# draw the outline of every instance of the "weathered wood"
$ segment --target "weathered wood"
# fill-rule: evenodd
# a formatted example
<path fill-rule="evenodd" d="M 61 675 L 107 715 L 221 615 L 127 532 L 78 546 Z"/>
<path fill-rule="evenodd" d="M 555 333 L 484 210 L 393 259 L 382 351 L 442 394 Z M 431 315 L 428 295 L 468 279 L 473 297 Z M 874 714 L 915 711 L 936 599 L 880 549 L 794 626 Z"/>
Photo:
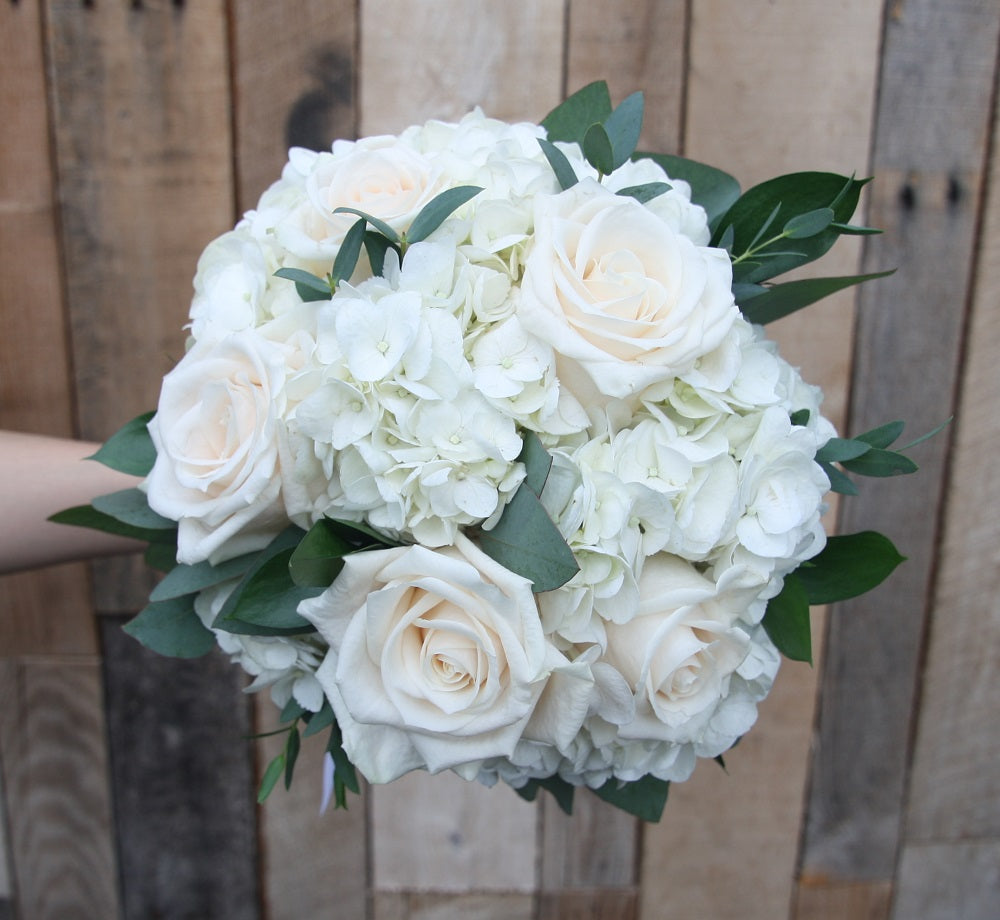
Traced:
<path fill-rule="evenodd" d="M 88 920 L 95 917 L 118 918 L 117 875 L 110 837 L 110 819 L 104 727 L 100 717 L 100 672 L 97 660 L 59 658 L 24 661 L 0 660 L 0 745 L 4 754 L 4 785 L 12 807 L 9 816 L 12 866 L 20 916 L 34 920 Z"/>
<path fill-rule="evenodd" d="M 105 677 L 116 824 L 119 834 L 124 917 L 210 917 L 222 920 L 248 920 L 257 916 L 258 880 L 251 767 L 249 701 L 239 695 L 240 672 L 220 653 L 191 661 L 163 658 L 145 649 L 121 631 L 119 617 L 102 617 L 102 638 L 106 656 Z"/>
<path fill-rule="evenodd" d="M 567 64 L 566 92 L 570 93 L 595 80 L 607 80 L 615 105 L 630 93 L 641 90 L 645 97 L 645 116 L 640 143 L 641 149 L 677 154 L 681 145 L 688 7 L 684 0 L 634 0 L 627 4 L 597 4 L 581 0 L 568 3 Z"/>
<path fill-rule="evenodd" d="M 539 896 L 538 920 L 635 920 L 638 916 L 638 896 L 636 890 L 602 889 L 594 890 L 572 890 L 557 892 L 542 892 Z"/>
<path fill-rule="evenodd" d="M 361 0 L 361 73 L 359 77 L 360 135 L 401 131 L 406 126 L 434 118 L 454 121 L 479 104 L 489 116 L 507 120 L 538 120 L 560 101 L 564 15 L 562 0 L 539 0 L 530 4 L 500 4 L 486 0 L 465 0 L 461 4 L 434 2 L 421 4 L 418 16 L 400 15 L 395 0 Z"/>
<path fill-rule="evenodd" d="M 290 146 L 327 149 L 334 138 L 353 138 L 357 132 L 355 97 L 357 5 L 353 0 L 298 0 L 277 4 L 267 0 L 237 0 L 232 5 L 233 64 L 235 105 L 235 145 L 239 212 L 253 207 L 260 194 L 279 176 Z"/>
<path fill-rule="evenodd" d="M 989 840 L 916 844 L 908 845 L 904 849 L 898 876 L 898 893 L 893 905 L 892 919 L 899 920 L 918 917 L 922 920 L 995 920 L 1000 899 L 1000 839 L 994 838 Z"/>
<path fill-rule="evenodd" d="M 802 878 L 797 891 L 793 916 L 798 920 L 830 920 L 834 918 L 849 918 L 853 920 L 888 920 L 891 905 L 892 887 L 890 882 L 835 883 L 821 878 Z"/>
<path fill-rule="evenodd" d="M 870 221 L 888 232 L 865 252 L 865 271 L 896 267 L 897 275 L 861 291 L 850 430 L 859 432 L 896 418 L 906 419 L 914 436 L 930 429 L 952 413 L 979 202 L 1000 9 L 973 2 L 945 4 L 914 1 L 897 8 L 887 23 L 873 164 L 876 181 L 871 198 Z M 936 551 L 945 462 L 951 435 L 947 433 L 913 452 L 922 469 L 917 481 L 863 483 L 861 496 L 843 504 L 841 530 L 878 529 L 892 537 L 909 561 L 885 586 L 861 599 L 840 605 L 831 620 L 803 853 L 804 873 L 846 881 L 891 880 L 896 862 L 911 736 L 911 717 Z"/>
<path fill-rule="evenodd" d="M 449 773 L 432 776 L 418 770 L 390 784 L 369 788 L 371 806 L 372 876 L 374 890 L 419 890 L 464 892 L 493 890 L 532 891 L 535 881 L 535 807 L 523 801 L 503 783 L 489 789 Z"/>
<path fill-rule="evenodd" d="M 422 893 L 399 893 L 379 892 L 374 895 L 372 920 L 535 920 L 533 896 L 526 894 L 493 894 L 442 895 Z"/>

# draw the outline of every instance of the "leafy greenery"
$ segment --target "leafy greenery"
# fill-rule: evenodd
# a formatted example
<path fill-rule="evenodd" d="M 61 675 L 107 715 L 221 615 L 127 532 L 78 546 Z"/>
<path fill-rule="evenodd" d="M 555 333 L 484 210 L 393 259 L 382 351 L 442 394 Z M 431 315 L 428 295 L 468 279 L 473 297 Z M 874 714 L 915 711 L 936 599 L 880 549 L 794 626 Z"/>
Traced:
<path fill-rule="evenodd" d="M 156 412 L 147 412 L 128 422 L 105 442 L 89 459 L 95 460 L 112 469 L 131 475 L 143 477 L 148 475 L 152 469 L 156 458 L 155 447 L 148 430 L 148 424 Z"/>
<path fill-rule="evenodd" d="M 615 806 L 648 822 L 658 822 L 662 816 L 669 792 L 669 782 L 647 774 L 641 779 L 626 783 L 612 779 L 593 791 L 597 796 Z"/>
<path fill-rule="evenodd" d="M 215 639 L 211 631 L 204 626 L 194 609 L 194 595 L 176 597 L 149 604 L 123 627 L 124 631 L 153 651 L 164 656 L 186 658 L 200 657 L 215 648 Z"/>
<path fill-rule="evenodd" d="M 797 576 L 792 573 L 785 577 L 782 591 L 768 602 L 763 624 L 768 636 L 780 652 L 790 659 L 812 663 L 811 632 L 808 595 Z"/>
<path fill-rule="evenodd" d="M 298 587 L 328 587 L 343 568 L 343 556 L 356 552 L 398 545 L 368 526 L 361 523 L 325 518 L 320 520 L 311 528 L 291 554 L 289 565 L 291 579 Z"/>
<path fill-rule="evenodd" d="M 814 605 L 830 603 L 856 597 L 876 587 L 886 579 L 904 559 L 890 540 L 882 534 L 870 530 L 857 533 L 830 537 L 821 553 L 799 566 L 795 573 L 810 603 Z"/>

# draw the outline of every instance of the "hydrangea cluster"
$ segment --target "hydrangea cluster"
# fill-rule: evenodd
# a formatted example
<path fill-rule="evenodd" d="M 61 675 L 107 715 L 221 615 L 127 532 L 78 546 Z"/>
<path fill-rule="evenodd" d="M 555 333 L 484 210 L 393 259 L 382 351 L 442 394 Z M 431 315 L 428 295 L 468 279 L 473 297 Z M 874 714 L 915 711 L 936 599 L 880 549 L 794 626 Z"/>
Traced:
<path fill-rule="evenodd" d="M 324 518 L 361 523 L 398 545 L 349 554 L 333 584 L 298 607 L 317 632 L 291 636 L 247 636 L 216 629 L 219 642 L 281 705 L 293 698 L 310 712 L 332 705 L 347 756 L 371 782 L 387 782 L 412 769 L 452 770 L 468 778 L 514 785 L 555 775 L 574 785 L 601 786 L 610 778 L 685 780 L 699 757 L 717 757 L 750 728 L 776 674 L 780 657 L 760 625 L 767 602 L 781 590 L 784 576 L 825 546 L 820 517 L 830 481 L 813 457 L 835 432 L 819 411 L 821 397 L 736 308 L 728 252 L 711 246 L 706 213 L 691 201 L 689 187 L 646 159 L 601 176 L 573 143 L 557 144 L 580 180 L 564 191 L 539 144 L 542 127 L 498 122 L 476 111 L 456 123 L 430 122 L 395 135 L 336 142 L 327 153 L 293 149 L 281 177 L 234 228 L 207 246 L 195 276 L 188 351 L 166 379 L 150 431 L 158 456 L 144 487 L 151 509 L 178 523 L 178 561 L 217 564 L 260 550 L 291 523 L 307 530 Z M 554 590 L 535 593 L 530 580 L 493 560 L 477 539 L 496 525 L 526 477 L 521 449 L 535 436 L 553 460 L 540 500 L 577 562 L 578 573 Z M 482 189 L 424 239 L 387 254 L 378 274 L 365 254 L 326 299 L 306 302 L 278 270 L 293 268 L 326 277 L 357 217 L 339 207 L 373 216 L 403 237 L 421 210 L 443 191 L 464 185 Z M 234 582 L 205 590 L 195 609 L 211 628 Z M 670 186 L 647 201 L 627 193 L 652 182 Z"/>

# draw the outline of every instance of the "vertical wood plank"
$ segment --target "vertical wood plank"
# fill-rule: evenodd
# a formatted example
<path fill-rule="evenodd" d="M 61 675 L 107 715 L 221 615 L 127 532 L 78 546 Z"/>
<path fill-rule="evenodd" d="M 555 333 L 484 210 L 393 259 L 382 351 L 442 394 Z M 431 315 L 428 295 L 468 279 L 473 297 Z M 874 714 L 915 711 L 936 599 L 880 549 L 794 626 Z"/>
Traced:
<path fill-rule="evenodd" d="M 989 840 L 915 844 L 905 850 L 898 875 L 898 889 L 892 915 L 895 920 L 918 917 L 922 920 L 995 920 L 1000 899 L 1000 839 Z"/>
<path fill-rule="evenodd" d="M 535 920 L 534 899 L 530 894 L 506 894 L 437 895 L 416 892 L 412 893 L 382 892 L 374 895 L 372 920 Z"/>
<path fill-rule="evenodd" d="M 4 752 L 4 784 L 11 802 L 18 804 L 10 813 L 11 852 L 20 916 L 34 920 L 83 920 L 96 917 L 118 918 L 115 862 L 110 840 L 110 815 L 103 727 L 100 718 L 100 674 L 97 660 L 54 658 L 23 661 L 0 660 L 0 744 Z"/>
<path fill-rule="evenodd" d="M 528 4 L 500 4 L 486 0 L 416 0 L 409 15 L 399 15 L 399 5 L 392 0 L 361 0 L 360 135 L 395 133 L 407 126 L 433 118 L 455 121 L 478 104 L 490 116 L 505 120 L 539 120 L 560 100 L 564 16 L 562 0 L 536 0 Z"/>
<path fill-rule="evenodd" d="M 645 96 L 645 118 L 640 143 L 641 149 L 676 154 L 680 149 L 686 60 L 687 6 L 686 0 L 633 0 L 627 4 L 596 4 L 582 0 L 569 3 L 566 92 L 571 93 L 594 80 L 607 80 L 614 104 L 633 91 L 642 90 Z"/>
<path fill-rule="evenodd" d="M 355 82 L 357 25 L 356 0 L 292 0 L 278 4 L 268 0 L 234 0 L 232 7 L 235 137 L 239 212 L 253 207 L 260 194 L 279 177 L 291 145 L 326 150 L 334 139 L 356 136 Z"/>
<path fill-rule="evenodd" d="M 725 0 L 697 0 L 692 4 L 684 154 L 729 170 L 747 187 L 778 174 L 805 169 L 865 173 L 878 54 L 880 12 L 877 5 L 857 0 L 835 6 L 819 1 L 751 4 Z M 761 705 L 757 725 L 725 759 L 731 776 L 724 776 L 713 763 L 701 764 L 690 782 L 673 787 L 662 822 L 644 830 L 641 917 L 650 919 L 684 913 L 715 918 L 773 918 L 787 915 L 792 899 L 817 673 L 804 665 L 785 663 L 769 698 Z M 850 363 L 854 300 L 849 293 L 768 328 L 788 360 L 803 367 L 807 379 L 824 387 L 824 412 L 839 425 L 843 420 Z M 849 274 L 857 270 L 858 249 L 847 241 L 821 263 L 822 274 Z M 822 620 L 814 615 L 814 636 Z M 737 895 L 752 889 L 752 899 Z"/>
<path fill-rule="evenodd" d="M 930 429 L 952 413 L 987 137 L 1000 8 L 972 2 L 947 4 L 915 1 L 896 6 L 887 22 L 874 153 L 875 186 L 871 198 L 870 221 L 888 232 L 865 253 L 865 271 L 896 267 L 895 276 L 861 291 L 851 428 L 859 432 L 894 418 L 906 418 L 914 435 Z M 861 496 L 842 505 L 841 529 L 850 532 L 873 528 L 887 533 L 910 559 L 887 585 L 861 599 L 841 604 L 831 619 L 802 860 L 804 877 L 839 882 L 892 880 L 896 864 L 922 640 L 933 574 L 949 432 L 913 452 L 922 469 L 917 480 L 863 484 Z"/>

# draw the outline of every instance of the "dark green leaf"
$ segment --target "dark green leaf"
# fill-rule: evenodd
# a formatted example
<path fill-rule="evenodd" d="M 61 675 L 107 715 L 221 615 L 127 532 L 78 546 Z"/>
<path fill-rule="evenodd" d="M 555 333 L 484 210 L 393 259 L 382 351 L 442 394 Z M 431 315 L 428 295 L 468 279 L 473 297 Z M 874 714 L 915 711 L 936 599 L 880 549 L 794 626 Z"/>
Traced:
<path fill-rule="evenodd" d="M 540 138 L 539 144 L 555 174 L 561 188 L 565 190 L 575 185 L 579 180 L 572 166 L 566 156 L 555 145 L 548 141 Z"/>
<path fill-rule="evenodd" d="M 50 516 L 48 520 L 57 523 L 84 527 L 148 542 L 166 543 L 175 542 L 176 530 L 154 529 L 142 528 L 125 523 L 116 518 L 98 511 L 90 505 L 73 507 Z"/>
<path fill-rule="evenodd" d="M 417 215 L 406 233 L 407 244 L 414 244 L 427 238 L 454 212 L 480 193 L 483 189 L 477 186 L 458 186 L 442 192 L 425 205 Z"/>
<path fill-rule="evenodd" d="M 662 167 L 669 177 L 685 181 L 690 185 L 692 201 L 704 208 L 708 217 L 710 225 L 714 231 L 720 219 L 740 197 L 740 185 L 731 175 L 713 167 L 681 157 L 663 154 L 637 153 L 634 158 L 649 158 Z M 723 244 L 720 248 L 726 248 Z"/>
<path fill-rule="evenodd" d="M 951 423 L 954 417 L 950 417 L 930 431 L 901 447 L 897 449 L 901 451 L 907 450 L 924 442 L 932 438 L 939 433 Z"/>
<path fill-rule="evenodd" d="M 358 549 L 358 543 L 347 538 L 340 528 L 336 527 L 335 522 L 326 519 L 322 519 L 314 525 L 295 549 L 290 558 L 289 567 L 292 580 L 298 587 L 328 587 L 339 574 L 343 566 L 343 556 Z"/>
<path fill-rule="evenodd" d="M 766 293 L 770 289 L 762 285 L 736 282 L 732 286 L 732 290 L 734 298 L 738 306 L 742 307 L 744 303 L 758 296 Z"/>
<path fill-rule="evenodd" d="M 284 706 L 281 711 L 279 717 L 279 721 L 283 723 L 288 722 L 296 721 L 308 711 L 292 696 Z"/>
<path fill-rule="evenodd" d="M 614 169 L 614 152 L 611 140 L 603 124 L 595 124 L 590 126 L 586 132 L 583 143 L 583 152 L 587 161 L 603 176 L 610 174 Z"/>
<path fill-rule="evenodd" d="M 642 92 L 634 92 L 619 104 L 603 123 L 613 151 L 612 170 L 617 169 L 629 160 L 634 152 L 638 143 L 644 115 L 644 97 Z"/>
<path fill-rule="evenodd" d="M 914 473 L 918 470 L 917 465 L 909 458 L 904 455 L 894 451 L 873 448 L 854 460 L 844 460 L 841 464 L 845 470 L 858 475 L 881 478 Z"/>
<path fill-rule="evenodd" d="M 805 589 L 794 572 L 785 576 L 782 592 L 769 600 L 762 623 L 768 636 L 781 653 L 790 659 L 812 663 L 809 599 Z"/>
<path fill-rule="evenodd" d="M 365 212 L 349 207 L 339 207 L 334 209 L 333 213 L 349 213 L 363 218 L 385 237 L 393 244 L 399 245 L 402 242 L 399 236 L 393 228 L 383 221 Z"/>
<path fill-rule="evenodd" d="M 550 141 L 576 142 L 582 146 L 587 129 L 593 124 L 603 122 L 612 114 L 612 106 L 606 81 L 596 81 L 584 87 L 569 97 L 546 116 L 541 123 Z"/>
<path fill-rule="evenodd" d="M 150 600 L 159 601 L 194 593 L 244 574 L 256 558 L 256 554 L 248 554 L 213 565 L 206 560 L 193 565 L 177 564 L 152 591 Z"/>
<path fill-rule="evenodd" d="M 297 727 L 292 726 L 286 742 L 285 755 L 286 760 L 284 774 L 284 780 L 286 791 L 291 788 L 295 766 L 301 746 L 301 739 Z"/>
<path fill-rule="evenodd" d="M 900 436 L 906 424 L 900 419 L 877 427 L 861 434 L 855 436 L 855 440 L 864 442 L 875 448 L 887 448 Z"/>
<path fill-rule="evenodd" d="M 834 462 L 852 459 L 862 455 L 871 449 L 870 445 L 858 440 L 834 437 L 829 440 L 817 451 L 815 458 L 817 462 Z"/>
<path fill-rule="evenodd" d="M 157 571 L 168 573 L 178 565 L 176 558 L 177 549 L 175 540 L 170 542 L 158 542 L 152 543 L 145 549 L 144 558 L 146 565 Z"/>
<path fill-rule="evenodd" d="M 796 569 L 795 574 L 802 584 L 811 604 L 825 604 L 858 596 L 877 586 L 904 560 L 888 538 L 877 532 L 865 531 L 853 534 L 830 537 L 822 552 Z"/>
<path fill-rule="evenodd" d="M 97 511 L 131 526 L 145 530 L 160 530 L 171 531 L 176 529 L 177 523 L 156 513 L 149 506 L 146 494 L 137 488 L 123 490 L 94 498 L 92 504 Z"/>
<path fill-rule="evenodd" d="M 759 288 L 761 293 L 748 297 L 737 297 L 737 301 L 745 317 L 751 322 L 763 325 L 781 318 L 848 287 L 891 275 L 892 271 L 861 275 L 803 279 Z"/>
<path fill-rule="evenodd" d="M 728 225 L 721 235 L 718 241 L 715 245 L 719 248 L 731 253 L 734 239 L 734 229 L 732 225 Z M 735 291 L 739 282 L 735 282 L 733 286 L 735 294 Z"/>
<path fill-rule="evenodd" d="M 830 463 L 818 462 L 830 480 L 831 487 L 831 491 L 846 495 L 858 495 L 858 489 L 852 481 L 841 471 Z"/>
<path fill-rule="evenodd" d="M 153 651 L 163 656 L 186 658 L 200 657 L 213 649 L 216 642 L 211 631 L 206 628 L 194 610 L 193 597 L 185 597 L 149 604 L 122 628 L 125 632 Z"/>
<path fill-rule="evenodd" d="M 356 267 L 365 237 L 367 221 L 363 218 L 355 222 L 345 235 L 333 265 L 331 273 L 331 286 L 335 288 L 341 281 L 350 279 Z"/>
<path fill-rule="evenodd" d="M 334 721 L 331 727 L 331 731 L 326 750 L 331 756 L 334 762 L 336 779 L 345 787 L 355 793 L 360 793 L 360 787 L 354 766 L 344 752 L 342 735 L 339 725 Z"/>
<path fill-rule="evenodd" d="M 330 300 L 333 292 L 328 280 L 320 278 L 304 270 L 293 268 L 282 268 L 273 273 L 278 277 L 294 282 L 300 299 L 304 302 L 313 302 Z"/>
<path fill-rule="evenodd" d="M 522 483 L 492 530 L 479 532 L 479 547 L 488 555 L 506 568 L 530 580 L 536 593 L 555 589 L 570 580 L 579 569 L 571 550 L 546 512 L 538 498 L 526 484 Z"/>
<path fill-rule="evenodd" d="M 535 433 L 528 430 L 524 436 L 521 451 L 517 459 L 525 465 L 526 471 L 525 481 L 534 494 L 540 497 L 551 468 L 552 458 Z"/>
<path fill-rule="evenodd" d="M 156 451 L 147 427 L 155 412 L 148 412 L 133 419 L 112 436 L 89 458 L 97 461 L 108 467 L 127 474 L 144 477 L 152 470 L 156 457 Z"/>
<path fill-rule="evenodd" d="M 262 804 L 268 797 L 271 793 L 285 769 L 285 756 L 283 752 L 270 762 L 262 778 L 257 797 L 257 803 Z"/>
<path fill-rule="evenodd" d="M 817 235 L 830 227 L 834 219 L 834 212 L 829 206 L 804 213 L 798 214 L 786 221 L 782 232 L 786 238 L 795 239 L 806 239 Z"/>
<path fill-rule="evenodd" d="M 364 238 L 364 246 L 373 274 L 378 277 L 382 277 L 384 273 L 384 265 L 386 253 L 390 248 L 394 249 L 399 257 L 399 248 L 392 243 L 383 235 L 374 231 L 366 231 Z"/>
<path fill-rule="evenodd" d="M 832 222 L 831 227 L 843 235 L 879 235 L 883 233 L 881 229 L 862 226 L 857 226 L 839 222 Z"/>
<path fill-rule="evenodd" d="M 323 706 L 319 712 L 315 713 L 309 714 L 307 718 L 307 726 L 303 733 L 303 737 L 309 737 L 316 734 L 332 725 L 335 720 L 334 712 L 328 700 L 324 700 Z"/>
<path fill-rule="evenodd" d="M 548 791 L 555 799 L 561 810 L 567 815 L 571 815 L 575 791 L 575 787 L 559 777 L 554 775 L 549 777 L 530 780 L 529 784 Z"/>
<path fill-rule="evenodd" d="M 647 775 L 636 781 L 623 783 L 613 778 L 594 791 L 597 796 L 615 806 L 648 822 L 658 822 L 662 816 L 669 792 L 669 782 Z"/>
<path fill-rule="evenodd" d="M 811 414 L 809 409 L 801 409 L 795 411 L 790 414 L 790 420 L 793 425 L 804 427 L 808 424 Z"/>
<path fill-rule="evenodd" d="M 651 182 L 640 185 L 626 187 L 617 191 L 618 196 L 630 197 L 644 204 L 656 198 L 670 190 L 671 186 L 667 183 L 663 182 Z"/>
<path fill-rule="evenodd" d="M 232 605 L 227 601 L 214 624 L 217 628 L 238 634 L 261 635 L 282 635 L 314 632 L 316 628 L 297 613 L 297 606 L 302 600 L 316 596 L 323 589 L 315 587 L 300 587 L 293 582 L 289 573 L 289 561 L 294 549 L 288 548 L 279 552 L 253 571 L 241 588 L 234 592 Z"/>

